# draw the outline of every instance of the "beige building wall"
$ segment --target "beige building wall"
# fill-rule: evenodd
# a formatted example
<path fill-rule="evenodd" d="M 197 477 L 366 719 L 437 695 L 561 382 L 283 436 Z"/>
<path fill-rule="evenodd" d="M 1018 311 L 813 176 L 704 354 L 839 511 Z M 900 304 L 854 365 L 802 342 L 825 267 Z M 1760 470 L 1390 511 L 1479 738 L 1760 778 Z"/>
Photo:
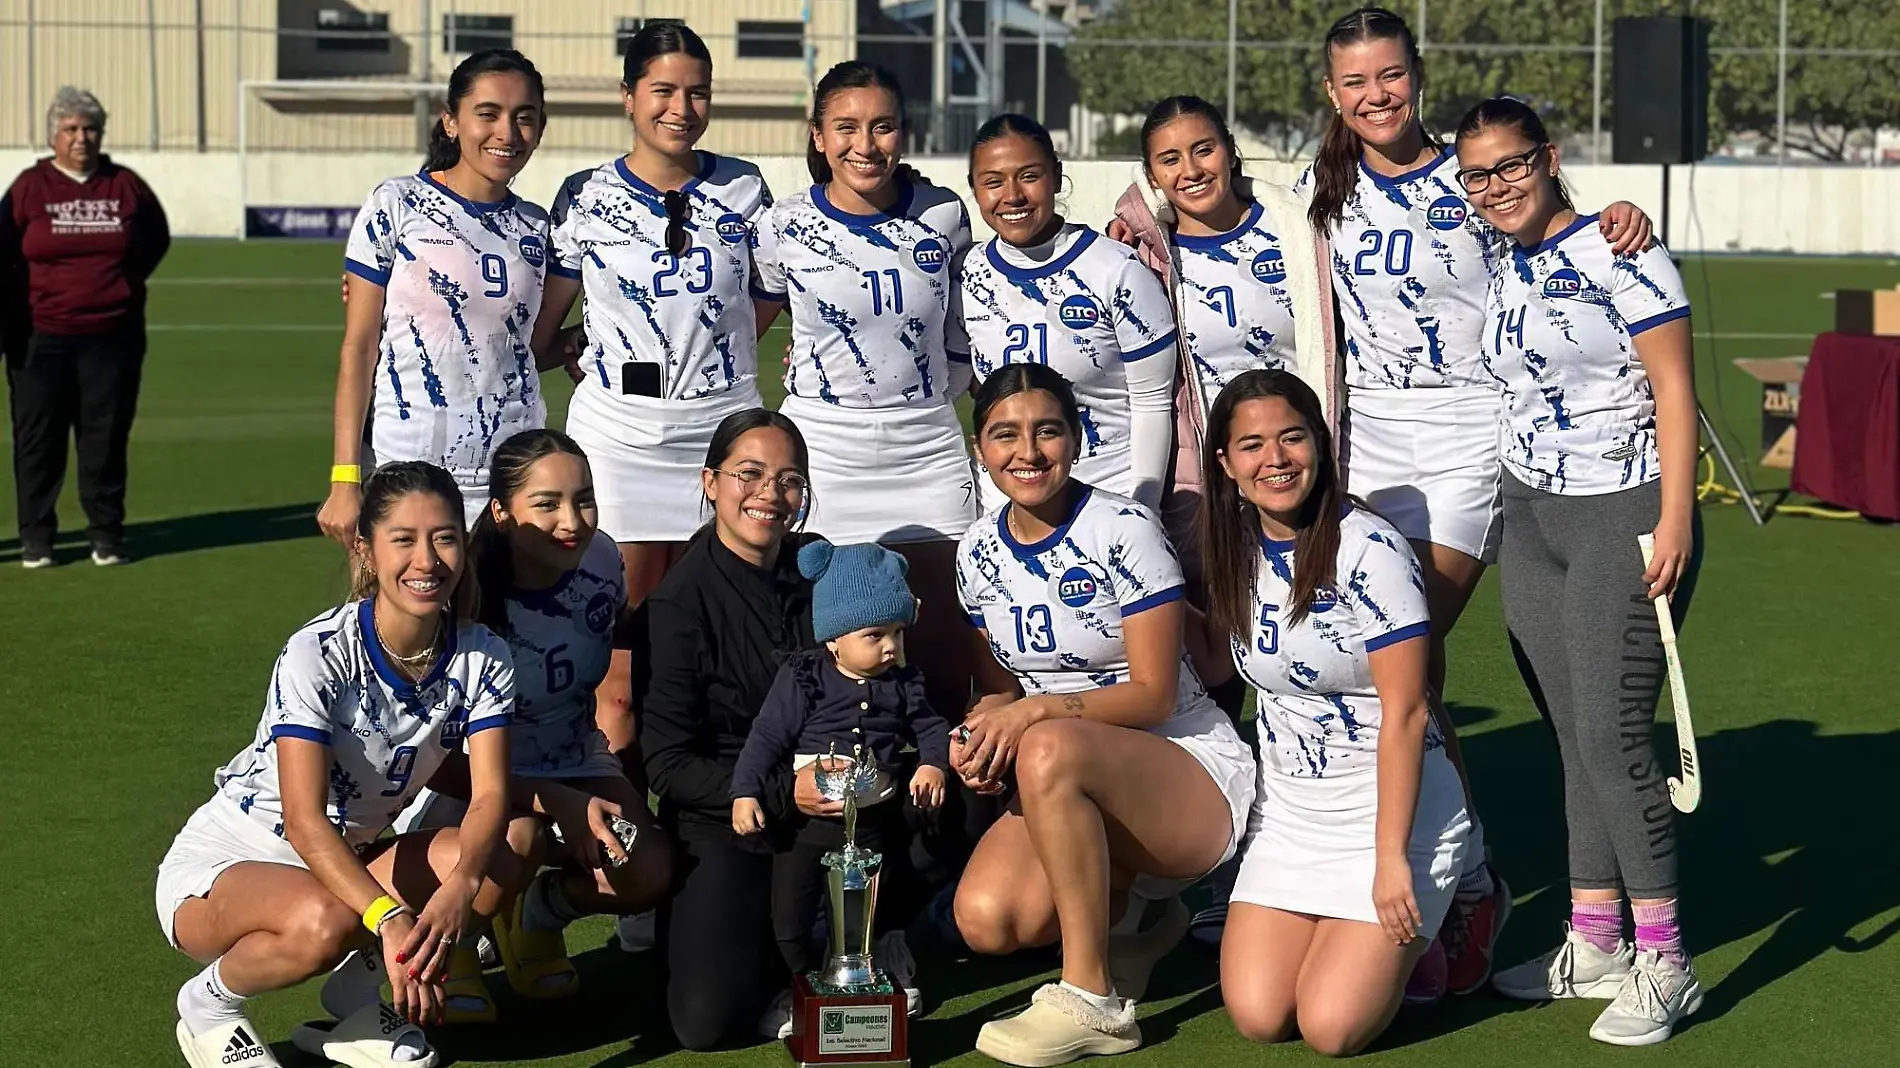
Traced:
<path fill-rule="evenodd" d="M 617 94 L 622 64 L 615 32 L 641 18 L 686 16 L 714 54 L 714 121 L 703 146 L 716 151 L 754 155 L 800 151 L 811 79 L 855 52 L 856 0 L 255 0 L 202 0 L 203 22 L 197 21 L 198 0 L 150 0 L 123 0 L 0 0 L 0 53 L 10 60 L 0 79 L 0 144 L 31 148 L 45 145 L 45 109 L 59 85 L 73 84 L 95 92 L 109 112 L 108 149 L 215 150 L 238 147 L 240 95 L 245 116 L 242 139 L 251 149 L 319 152 L 416 149 L 419 128 L 413 84 L 436 87 L 425 106 L 431 114 L 440 106 L 440 89 L 465 51 L 447 52 L 447 19 L 486 16 L 512 17 L 513 45 L 534 60 L 547 79 L 550 117 L 547 147 L 608 153 L 626 149 L 630 136 Z M 318 38 L 326 9 L 349 18 L 384 17 L 391 40 L 386 50 L 320 49 Z M 778 58 L 741 57 L 740 23 L 756 21 L 804 28 L 805 56 Z M 276 85 L 240 91 L 240 83 L 316 82 L 384 83 L 386 88 L 340 92 Z"/>

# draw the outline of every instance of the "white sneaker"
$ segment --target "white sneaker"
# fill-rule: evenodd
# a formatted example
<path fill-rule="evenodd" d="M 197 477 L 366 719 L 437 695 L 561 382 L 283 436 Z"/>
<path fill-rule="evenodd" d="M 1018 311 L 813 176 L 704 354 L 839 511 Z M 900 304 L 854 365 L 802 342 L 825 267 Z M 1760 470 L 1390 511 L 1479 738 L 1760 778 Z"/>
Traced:
<path fill-rule="evenodd" d="M 1590 1036 L 1598 1041 L 1621 1046 L 1643 1046 L 1661 1043 L 1670 1037 L 1676 1022 L 1698 1010 L 1703 1000 L 1703 994 L 1691 963 L 1681 967 L 1652 949 L 1636 955 L 1634 965 L 1624 978 L 1616 998 L 1599 1016 L 1590 1030 Z"/>
<path fill-rule="evenodd" d="M 655 911 L 650 910 L 636 915 L 619 917 L 616 923 L 617 940 L 621 951 L 631 954 L 644 953 L 652 950 L 657 943 L 656 930 L 657 916 Z"/>
<path fill-rule="evenodd" d="M 791 989 L 785 989 L 778 994 L 761 1017 L 758 1024 L 758 1032 L 763 1038 L 782 1040 L 788 1038 L 793 1034 L 793 995 Z"/>
<path fill-rule="evenodd" d="M 894 984 L 904 991 L 907 999 L 907 1014 L 913 1018 L 919 1015 L 922 1002 L 920 989 L 915 986 L 916 964 L 908 948 L 904 931 L 894 930 L 886 933 L 875 942 L 872 955 L 874 962 L 890 976 Z"/>
<path fill-rule="evenodd" d="M 1634 960 L 1633 947 L 1620 940 L 1614 953 L 1605 953 L 1567 925 L 1564 943 L 1535 959 L 1497 973 L 1492 977 L 1492 984 L 1499 993 L 1511 998 L 1534 1001 L 1577 998 L 1615 999 Z"/>

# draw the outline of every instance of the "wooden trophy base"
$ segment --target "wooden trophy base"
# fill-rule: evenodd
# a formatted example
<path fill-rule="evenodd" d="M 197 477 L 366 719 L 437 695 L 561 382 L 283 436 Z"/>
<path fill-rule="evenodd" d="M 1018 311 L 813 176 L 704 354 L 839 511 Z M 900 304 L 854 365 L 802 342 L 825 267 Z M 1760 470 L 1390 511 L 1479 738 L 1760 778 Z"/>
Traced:
<path fill-rule="evenodd" d="M 859 994 L 834 994 L 817 991 L 809 975 L 799 974 L 793 978 L 793 1034 L 784 1041 L 793 1060 L 801 1068 L 909 1068 L 907 999 L 902 990 Z"/>

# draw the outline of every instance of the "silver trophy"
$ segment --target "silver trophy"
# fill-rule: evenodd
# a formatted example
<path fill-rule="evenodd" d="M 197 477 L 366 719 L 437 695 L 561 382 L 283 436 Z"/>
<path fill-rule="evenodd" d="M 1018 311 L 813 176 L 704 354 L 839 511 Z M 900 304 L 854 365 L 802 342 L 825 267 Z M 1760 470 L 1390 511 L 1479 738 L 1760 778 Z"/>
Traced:
<path fill-rule="evenodd" d="M 817 766 L 814 777 L 820 794 L 828 800 L 842 802 L 845 844 L 839 851 L 826 854 L 821 860 L 825 868 L 830 913 L 829 956 L 823 968 L 812 976 L 815 986 L 834 993 L 878 990 L 887 984 L 873 962 L 874 922 L 882 857 L 879 853 L 857 847 L 855 835 L 859 801 L 874 792 L 879 770 L 871 754 L 861 745 L 854 745 L 851 764 L 831 771 L 825 766 L 836 757 L 835 744 Z"/>

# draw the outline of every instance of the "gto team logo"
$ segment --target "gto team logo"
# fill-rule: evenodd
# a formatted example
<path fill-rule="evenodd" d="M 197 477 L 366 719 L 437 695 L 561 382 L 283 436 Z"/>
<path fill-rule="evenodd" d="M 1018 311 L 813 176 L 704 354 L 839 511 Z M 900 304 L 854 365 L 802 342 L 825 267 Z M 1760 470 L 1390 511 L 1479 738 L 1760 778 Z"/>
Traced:
<path fill-rule="evenodd" d="M 1462 226 L 1467 217 L 1468 207 L 1464 200 L 1454 195 L 1447 195 L 1434 200 L 1427 210 L 1427 222 L 1435 229 L 1442 231 L 1454 230 Z"/>
<path fill-rule="evenodd" d="M 944 244 L 936 238 L 925 238 L 916 245 L 912 253 L 915 264 L 927 274 L 934 275 L 942 271 L 947 261 L 948 255 Z"/>
<path fill-rule="evenodd" d="M 1073 330 L 1080 331 L 1092 328 L 1099 322 L 1102 316 L 1102 309 L 1093 298 L 1082 294 L 1077 294 L 1064 299 L 1059 306 L 1058 311 L 1059 318 L 1062 323 Z"/>
<path fill-rule="evenodd" d="M 715 223 L 715 230 L 719 237 L 728 244 L 735 244 L 746 238 L 748 231 L 747 224 L 741 215 L 729 212 L 720 216 Z"/>

